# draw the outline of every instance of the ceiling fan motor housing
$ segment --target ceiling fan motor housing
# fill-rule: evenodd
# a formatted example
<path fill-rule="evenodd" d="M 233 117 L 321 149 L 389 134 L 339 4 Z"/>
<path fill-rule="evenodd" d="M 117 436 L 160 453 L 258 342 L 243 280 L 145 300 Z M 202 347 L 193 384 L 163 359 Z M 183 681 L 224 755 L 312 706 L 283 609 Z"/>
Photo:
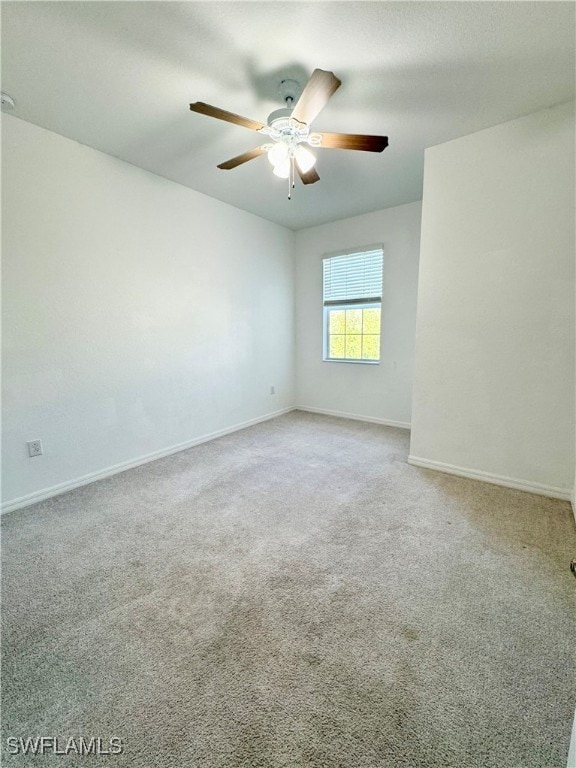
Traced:
<path fill-rule="evenodd" d="M 292 111 L 300 94 L 301 90 L 299 83 L 295 80 L 291 79 L 283 79 L 279 86 L 279 93 L 286 106 L 272 112 L 267 119 L 267 126 L 269 130 L 265 130 L 274 140 L 295 144 L 300 142 L 306 140 L 309 132 L 308 126 L 295 120 L 291 120 Z"/>
<path fill-rule="evenodd" d="M 268 118 L 267 125 L 259 131 L 268 136 L 275 142 L 284 143 L 287 147 L 292 157 L 297 147 L 300 143 L 309 141 L 310 134 L 310 130 L 309 126 L 290 117 L 292 110 L 284 108 L 271 113 Z"/>
<path fill-rule="evenodd" d="M 282 140 L 287 143 L 291 142 L 295 143 L 306 140 L 309 130 L 307 126 L 294 120 L 290 120 L 293 109 L 301 92 L 300 84 L 296 80 L 287 78 L 281 81 L 278 90 L 279 94 L 284 102 L 286 106 L 272 112 L 267 119 L 267 126 L 271 129 L 269 133 L 275 140 Z"/>
<path fill-rule="evenodd" d="M 292 112 L 292 108 L 285 107 L 274 111 L 268 116 L 267 121 L 268 126 L 272 127 L 272 126 L 279 130 L 281 130 L 285 123 L 287 125 Z M 277 123 L 278 121 L 278 125 L 274 125 Z"/>

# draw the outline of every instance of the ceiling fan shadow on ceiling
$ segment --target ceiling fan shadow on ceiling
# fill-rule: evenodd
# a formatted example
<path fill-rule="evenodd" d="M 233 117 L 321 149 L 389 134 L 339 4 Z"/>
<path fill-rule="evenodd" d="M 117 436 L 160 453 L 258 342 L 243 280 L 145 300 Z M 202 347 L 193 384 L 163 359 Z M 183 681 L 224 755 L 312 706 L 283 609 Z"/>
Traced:
<path fill-rule="evenodd" d="M 203 102 L 190 103 L 190 110 L 253 130 L 269 137 L 271 141 L 228 160 L 218 165 L 219 169 L 230 170 L 257 157 L 266 154 L 274 169 L 274 174 L 288 180 L 288 198 L 291 199 L 291 191 L 294 187 L 296 172 L 304 184 L 314 184 L 320 178 L 314 167 L 317 159 L 308 147 L 316 148 L 358 150 L 381 153 L 388 145 L 388 137 L 371 135 L 311 132 L 310 125 L 327 103 L 330 98 L 341 85 L 341 81 L 331 72 L 315 68 L 294 107 L 295 95 L 299 90 L 299 84 L 293 80 L 283 80 L 280 86 L 280 92 L 287 106 L 270 113 L 266 125 L 210 105 Z"/>

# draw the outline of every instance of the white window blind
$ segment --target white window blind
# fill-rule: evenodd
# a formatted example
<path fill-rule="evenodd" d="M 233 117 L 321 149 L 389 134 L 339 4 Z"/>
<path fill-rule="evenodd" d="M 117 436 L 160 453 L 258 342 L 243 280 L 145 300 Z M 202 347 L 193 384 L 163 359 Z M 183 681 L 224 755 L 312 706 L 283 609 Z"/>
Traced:
<path fill-rule="evenodd" d="M 349 304 L 371 301 L 380 301 L 382 296 L 383 249 L 373 250 L 325 258 L 323 262 L 324 278 L 324 305 L 329 306 L 334 304 L 351 303 Z"/>

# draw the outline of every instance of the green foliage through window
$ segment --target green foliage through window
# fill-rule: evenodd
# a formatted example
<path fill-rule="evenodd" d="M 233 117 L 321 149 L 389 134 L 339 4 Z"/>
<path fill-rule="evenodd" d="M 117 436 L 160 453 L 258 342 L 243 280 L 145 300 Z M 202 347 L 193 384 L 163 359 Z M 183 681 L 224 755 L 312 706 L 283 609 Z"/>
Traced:
<path fill-rule="evenodd" d="M 380 307 L 368 307 L 364 308 L 331 308 L 327 309 L 328 343 L 328 359 L 345 360 L 357 360 L 378 361 L 380 357 L 380 333 L 381 311 Z"/>

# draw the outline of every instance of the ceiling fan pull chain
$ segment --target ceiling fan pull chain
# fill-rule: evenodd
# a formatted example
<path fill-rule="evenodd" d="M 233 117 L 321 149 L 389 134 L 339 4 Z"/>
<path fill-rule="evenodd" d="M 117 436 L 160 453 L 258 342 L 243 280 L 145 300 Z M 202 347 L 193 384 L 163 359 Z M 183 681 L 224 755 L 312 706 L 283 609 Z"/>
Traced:
<path fill-rule="evenodd" d="M 288 179 L 288 199 L 291 200 L 291 193 L 294 186 L 294 157 L 290 157 L 290 161 Z"/>

